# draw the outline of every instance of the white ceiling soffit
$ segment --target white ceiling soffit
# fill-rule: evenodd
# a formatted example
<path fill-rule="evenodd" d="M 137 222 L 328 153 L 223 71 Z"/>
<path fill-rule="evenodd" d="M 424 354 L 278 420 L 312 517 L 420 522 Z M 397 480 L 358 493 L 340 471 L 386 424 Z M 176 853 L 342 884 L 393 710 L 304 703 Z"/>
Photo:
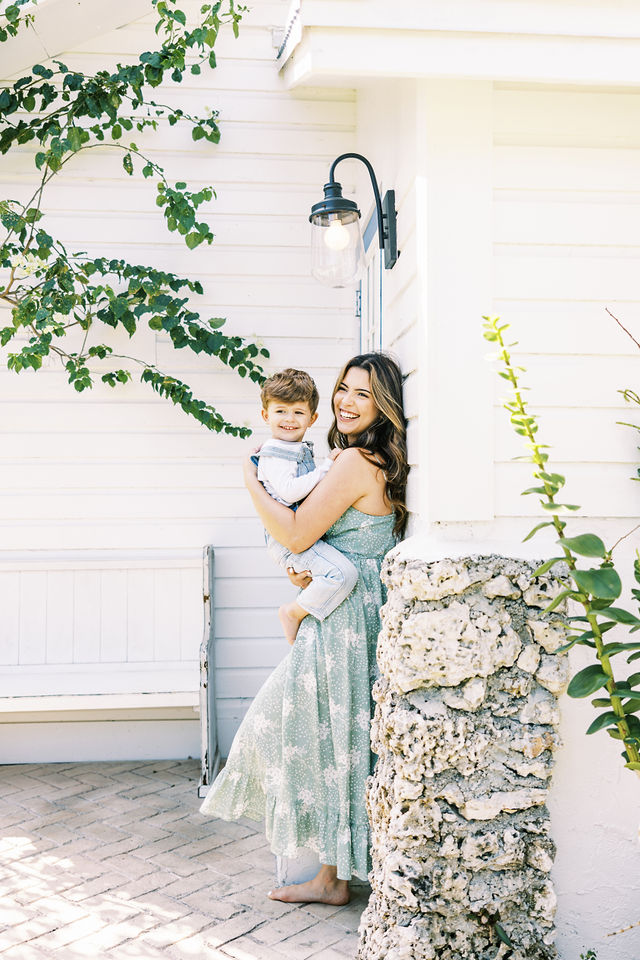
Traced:
<path fill-rule="evenodd" d="M 384 15 L 385 0 L 293 0 L 285 26 L 279 58 L 281 73 L 287 86 L 320 85 L 356 86 L 360 78 L 482 78 L 518 82 L 630 85 L 640 85 L 640 4 L 635 0 L 594 0 L 589 6 L 570 0 L 470 0 L 406 0 L 390 22 Z"/>
<path fill-rule="evenodd" d="M 29 6 L 23 9 L 33 11 L 36 20 L 33 25 L 21 28 L 17 36 L 0 45 L 0 77 L 7 79 L 30 68 L 34 64 L 55 57 L 96 36 L 123 26 L 152 12 L 150 0 L 42 0 L 35 6 Z"/>

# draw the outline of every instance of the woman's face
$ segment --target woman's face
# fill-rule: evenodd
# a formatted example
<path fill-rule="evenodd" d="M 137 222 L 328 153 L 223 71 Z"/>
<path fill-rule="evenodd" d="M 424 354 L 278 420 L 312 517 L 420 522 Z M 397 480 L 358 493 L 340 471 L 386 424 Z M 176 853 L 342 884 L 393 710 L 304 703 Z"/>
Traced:
<path fill-rule="evenodd" d="M 375 420 L 379 412 L 372 398 L 369 373 L 364 369 L 357 367 L 352 367 L 347 372 L 338 386 L 333 399 L 334 411 L 339 432 L 350 437 L 354 437 L 364 432 Z"/>

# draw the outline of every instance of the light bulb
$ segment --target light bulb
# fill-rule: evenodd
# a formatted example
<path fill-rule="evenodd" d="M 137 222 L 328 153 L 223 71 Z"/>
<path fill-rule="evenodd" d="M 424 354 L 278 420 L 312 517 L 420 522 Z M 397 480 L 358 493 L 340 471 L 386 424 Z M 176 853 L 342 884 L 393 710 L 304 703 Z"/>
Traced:
<path fill-rule="evenodd" d="M 349 246 L 350 240 L 349 231 L 344 227 L 339 218 L 335 218 L 323 232 L 323 237 L 325 245 L 330 249 L 337 252 L 345 250 Z"/>

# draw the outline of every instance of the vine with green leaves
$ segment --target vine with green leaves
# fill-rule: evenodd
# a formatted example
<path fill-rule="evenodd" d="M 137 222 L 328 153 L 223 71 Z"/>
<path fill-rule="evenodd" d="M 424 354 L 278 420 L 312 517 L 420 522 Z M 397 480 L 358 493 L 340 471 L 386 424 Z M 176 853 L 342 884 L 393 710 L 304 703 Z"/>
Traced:
<path fill-rule="evenodd" d="M 217 358 L 240 375 L 260 384 L 265 378 L 259 361 L 270 354 L 261 346 L 223 332 L 224 318 L 204 318 L 190 306 L 191 297 L 204 294 L 200 283 L 151 266 L 131 264 L 122 259 L 71 253 L 42 226 L 45 189 L 80 153 L 107 146 L 121 154 L 122 167 L 130 177 L 138 167 L 144 178 L 154 178 L 157 189 L 156 205 L 162 210 L 167 229 L 181 236 L 189 250 L 213 241 L 214 235 L 199 211 L 215 195 L 212 185 L 191 191 L 185 181 L 170 182 L 163 168 L 129 137 L 179 124 L 190 126 L 192 139 L 217 144 L 220 138 L 216 111 L 203 118 L 152 100 L 149 93 L 167 78 L 179 84 L 188 70 L 193 77 L 216 67 L 215 44 L 221 30 L 229 27 L 236 37 L 244 9 L 231 0 L 202 4 L 197 23 L 190 25 L 177 0 L 149 0 L 157 15 L 158 49 L 141 53 L 137 60 L 89 75 L 72 69 L 59 60 L 33 66 L 29 74 L 0 89 L 0 154 L 33 142 L 39 145 L 34 157 L 37 179 L 28 202 L 0 198 L 0 223 L 7 233 L 0 241 L 0 304 L 11 308 L 11 322 L 0 330 L 0 347 L 15 346 L 6 359 L 10 370 L 41 369 L 46 357 L 59 357 L 70 383 L 78 393 L 90 388 L 102 367 L 101 381 L 112 388 L 133 379 L 129 366 L 137 367 L 140 380 L 211 430 L 246 438 L 252 431 L 229 422 L 214 406 L 194 396 L 188 384 L 158 369 L 154 363 L 114 351 L 99 333 L 104 327 L 121 328 L 132 338 L 142 321 L 155 331 L 165 331 L 174 347 Z M 17 0 L 0 10 L 0 43 L 13 39 L 33 15 L 21 9 L 29 0 Z"/>
<path fill-rule="evenodd" d="M 579 644 L 594 650 L 596 662 L 579 671 L 571 680 L 567 692 L 573 698 L 583 698 L 602 692 L 592 703 L 599 713 L 587 729 L 588 735 L 604 729 L 624 746 L 622 754 L 625 767 L 636 772 L 640 771 L 640 671 L 621 679 L 618 668 L 615 675 L 612 662 L 615 657 L 625 654 L 629 664 L 640 659 L 640 641 L 609 641 L 605 636 L 611 630 L 622 627 L 633 633 L 640 629 L 640 616 L 614 604 L 622 592 L 622 582 L 613 562 L 613 552 L 619 541 L 608 549 L 600 537 L 589 532 L 571 537 L 565 536 L 566 516 L 579 509 L 578 505 L 558 502 L 557 497 L 566 481 L 564 476 L 549 469 L 548 446 L 537 441 L 538 422 L 523 398 L 519 375 L 524 369 L 514 365 L 509 350 L 515 343 L 506 344 L 503 335 L 510 325 L 500 323 L 499 317 L 484 317 L 484 338 L 497 345 L 501 368 L 497 373 L 511 385 L 513 397 L 502 404 L 509 414 L 516 433 L 525 439 L 529 454 L 519 458 L 532 463 L 537 484 L 522 492 L 527 495 L 537 495 L 549 518 L 536 525 L 524 539 L 529 541 L 541 528 L 554 527 L 561 553 L 539 566 L 534 575 L 550 572 L 562 560 L 568 568 L 568 580 L 561 580 L 562 589 L 544 612 L 551 612 L 568 599 L 582 607 L 582 613 L 568 618 L 570 640 L 557 651 L 564 652 Z M 634 580 L 640 587 L 640 555 L 637 551 L 634 566 Z M 578 557 L 600 562 L 585 569 L 578 567 Z M 632 588 L 633 597 L 640 603 L 640 588 Z"/>

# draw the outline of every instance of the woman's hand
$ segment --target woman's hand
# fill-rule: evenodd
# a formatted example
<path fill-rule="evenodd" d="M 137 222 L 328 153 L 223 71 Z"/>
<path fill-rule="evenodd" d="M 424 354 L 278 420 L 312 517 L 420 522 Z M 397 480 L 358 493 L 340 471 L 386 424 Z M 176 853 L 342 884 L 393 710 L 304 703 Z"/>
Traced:
<path fill-rule="evenodd" d="M 312 577 L 310 571 L 304 571 L 296 573 L 293 567 L 287 567 L 287 573 L 292 584 L 300 589 L 306 588 L 312 581 Z"/>

